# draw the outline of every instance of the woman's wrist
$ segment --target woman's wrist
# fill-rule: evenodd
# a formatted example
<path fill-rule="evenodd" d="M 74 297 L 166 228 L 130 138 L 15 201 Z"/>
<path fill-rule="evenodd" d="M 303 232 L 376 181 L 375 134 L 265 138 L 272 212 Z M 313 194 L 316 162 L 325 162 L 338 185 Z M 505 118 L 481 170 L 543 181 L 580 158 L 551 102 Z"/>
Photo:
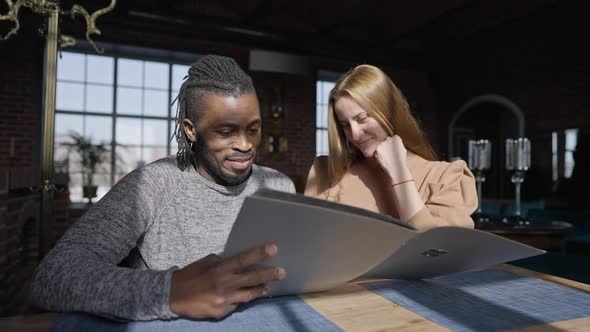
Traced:
<path fill-rule="evenodd" d="M 401 183 L 402 182 L 407 181 L 413 179 L 413 177 L 407 166 L 403 165 L 405 166 L 397 168 L 394 171 L 390 172 L 390 184 L 393 186 Z"/>

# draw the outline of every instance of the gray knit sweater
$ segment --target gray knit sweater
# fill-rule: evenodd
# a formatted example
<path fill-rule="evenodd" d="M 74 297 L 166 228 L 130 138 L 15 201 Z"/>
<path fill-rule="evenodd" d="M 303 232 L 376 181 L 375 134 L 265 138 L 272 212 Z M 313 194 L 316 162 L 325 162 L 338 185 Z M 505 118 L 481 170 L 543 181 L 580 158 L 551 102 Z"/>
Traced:
<path fill-rule="evenodd" d="M 175 159 L 169 157 L 157 161 L 130 173 L 121 180 L 77 222 L 73 225 L 43 260 L 35 273 L 31 287 L 32 299 L 37 306 L 56 311 L 81 311 L 111 318 L 133 320 L 169 319 L 174 317 L 169 308 L 169 300 L 172 272 L 206 256 L 211 253 L 221 254 L 233 224 L 245 197 L 262 188 L 291 192 L 295 191 L 293 183 L 284 174 L 271 169 L 254 165 L 252 175 L 245 183 L 234 187 L 224 187 L 211 182 L 202 177 L 192 168 L 183 172 L 177 168 Z M 118 266 L 125 257 L 126 268 Z"/>

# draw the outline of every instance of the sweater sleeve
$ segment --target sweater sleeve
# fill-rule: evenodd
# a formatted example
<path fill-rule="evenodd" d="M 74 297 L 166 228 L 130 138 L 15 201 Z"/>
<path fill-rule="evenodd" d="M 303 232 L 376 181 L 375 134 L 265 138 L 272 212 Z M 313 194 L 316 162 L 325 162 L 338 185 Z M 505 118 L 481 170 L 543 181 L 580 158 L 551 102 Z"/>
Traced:
<path fill-rule="evenodd" d="M 476 209 L 478 202 L 474 176 L 468 168 L 464 161 L 456 161 L 448 164 L 445 164 L 446 168 L 442 170 L 439 180 L 436 182 L 427 182 L 427 196 L 425 206 L 408 221 L 411 225 L 418 229 L 425 229 L 443 226 L 455 226 L 473 228 L 474 223 L 470 216 Z"/>
<path fill-rule="evenodd" d="M 136 270 L 117 266 L 137 244 L 151 224 L 157 217 L 158 207 L 164 204 L 165 198 L 172 186 L 164 184 L 167 180 L 165 174 L 152 174 L 144 169 L 139 169 L 127 175 L 121 180 L 77 222 L 72 226 L 43 260 L 35 272 L 31 286 L 32 303 L 49 310 L 58 311 L 81 311 L 109 318 L 128 320 L 170 319 L 176 316 L 169 310 L 169 298 L 172 273 L 176 267 L 165 271 L 145 270 Z"/>

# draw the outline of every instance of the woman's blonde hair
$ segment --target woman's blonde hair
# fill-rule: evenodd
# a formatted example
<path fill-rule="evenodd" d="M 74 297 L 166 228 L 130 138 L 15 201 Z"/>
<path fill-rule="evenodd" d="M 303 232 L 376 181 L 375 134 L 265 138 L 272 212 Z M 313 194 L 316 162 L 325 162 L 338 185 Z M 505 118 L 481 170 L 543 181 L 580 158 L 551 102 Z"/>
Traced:
<path fill-rule="evenodd" d="M 428 160 L 435 160 L 436 156 L 423 131 L 416 120 L 412 115 L 408 104 L 401 92 L 389 77 L 377 67 L 369 65 L 361 65 L 352 69 L 342 76 L 336 83 L 330 94 L 328 109 L 329 163 L 328 173 L 330 185 L 333 185 L 339 181 L 356 159 L 362 158 L 362 154 L 355 147 L 348 143 L 343 129 L 337 120 L 334 110 L 335 102 L 342 97 L 349 97 L 379 123 L 389 136 L 399 135 L 407 149 Z"/>

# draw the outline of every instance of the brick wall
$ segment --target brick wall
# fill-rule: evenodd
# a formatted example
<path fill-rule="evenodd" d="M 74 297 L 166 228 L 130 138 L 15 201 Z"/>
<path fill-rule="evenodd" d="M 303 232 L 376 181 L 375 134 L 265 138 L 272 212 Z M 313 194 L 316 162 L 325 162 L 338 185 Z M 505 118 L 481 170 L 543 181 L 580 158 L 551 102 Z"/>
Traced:
<path fill-rule="evenodd" d="M 27 14 L 22 15 L 21 28 L 16 38 L 0 42 L 0 132 L 0 309 L 0 314 L 10 314 L 15 307 L 13 300 L 18 297 L 37 263 L 39 207 L 39 195 L 28 188 L 40 184 L 39 169 L 39 156 L 41 94 L 42 86 L 42 40 L 30 25 L 41 23 Z"/>
<path fill-rule="evenodd" d="M 0 72 L 1 76 L 0 87 L 0 167 L 9 167 L 9 159 L 12 159 L 11 167 L 38 167 L 39 151 L 36 142 L 39 138 L 40 124 L 40 109 L 41 105 L 43 46 L 42 39 L 25 29 L 20 30 L 16 38 L 0 42 Z M 22 25 L 33 23 L 25 19 Z"/>
<path fill-rule="evenodd" d="M 261 104 L 261 113 L 263 121 L 263 136 L 257 162 L 262 165 L 277 169 L 291 177 L 296 185 L 297 190 L 301 192 L 303 190 L 307 173 L 315 155 L 315 79 L 311 77 L 292 76 L 272 73 L 253 73 L 253 78 Z M 287 140 L 287 151 L 270 152 L 268 146 L 268 140 L 271 135 L 280 136 Z M 273 119 L 271 109 L 272 105 L 280 103 L 282 99 L 283 115 L 280 119 Z"/>
<path fill-rule="evenodd" d="M 10 189 L 11 182 L 16 184 L 29 182 L 21 177 L 29 178 L 27 171 L 19 173 L 16 169 L 9 170 L 0 167 L 0 174 L 3 178 L 0 182 L 0 302 L 0 315 L 13 313 L 13 302 L 23 290 L 24 286 L 31 275 L 38 261 L 38 250 L 39 209 L 40 194 L 31 192 L 28 188 Z"/>

